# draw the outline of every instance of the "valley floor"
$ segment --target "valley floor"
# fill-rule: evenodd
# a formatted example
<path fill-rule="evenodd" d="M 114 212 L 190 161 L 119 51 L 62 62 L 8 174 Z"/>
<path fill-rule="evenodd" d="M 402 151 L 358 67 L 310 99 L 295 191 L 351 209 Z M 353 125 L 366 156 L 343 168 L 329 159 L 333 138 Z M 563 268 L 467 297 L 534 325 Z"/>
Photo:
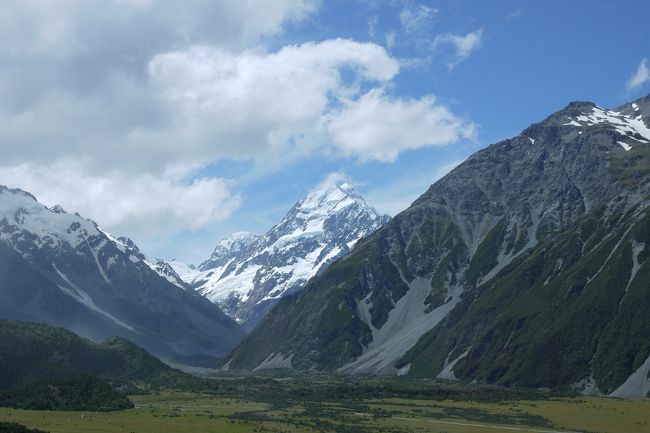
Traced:
<path fill-rule="evenodd" d="M 438 433 L 543 432 L 641 433 L 650 431 L 650 399 L 607 399 L 590 397 L 505 401 L 496 403 L 441 400 L 423 400 L 396 398 L 344 401 L 336 402 L 314 401 L 286 404 L 278 404 L 195 393 L 162 392 L 157 394 L 130 397 L 137 407 L 130 410 L 108 413 L 31 411 L 8 409 L 0 409 L 0 420 L 14 422 L 55 433 L 193 433 L 306 432 L 371 433 L 434 432 Z"/>

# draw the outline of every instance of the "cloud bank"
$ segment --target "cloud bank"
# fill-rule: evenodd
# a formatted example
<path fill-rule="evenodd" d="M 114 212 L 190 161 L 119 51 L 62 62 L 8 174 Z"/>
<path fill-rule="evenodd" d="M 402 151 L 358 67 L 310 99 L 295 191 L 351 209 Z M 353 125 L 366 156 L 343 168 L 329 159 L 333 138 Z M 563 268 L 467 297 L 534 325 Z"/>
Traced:
<path fill-rule="evenodd" d="M 279 156 L 321 153 L 336 158 L 350 158 L 360 161 L 394 161 L 402 152 L 417 148 L 447 145 L 474 135 L 474 126 L 429 95 L 413 98 L 397 98 L 390 93 L 401 62 L 378 44 L 347 39 L 331 39 L 286 45 L 271 49 L 263 45 L 266 38 L 281 34 L 288 26 L 299 25 L 317 11 L 320 2 L 313 0 L 206 0 L 153 2 L 146 0 L 62 1 L 50 2 L 27 0 L 5 4 L 0 12 L 0 148 L 4 157 L 0 164 L 0 183 L 27 189 L 48 204 L 57 203 L 95 219 L 118 234 L 140 235 L 154 238 L 176 233 L 186 228 L 201 229 L 227 219 L 240 204 L 236 183 L 226 178 L 197 178 L 197 169 L 220 159 L 270 162 Z M 403 26 L 413 30 L 431 18 L 435 11 L 421 8 L 402 15 Z M 479 44 L 468 34 L 463 40 L 448 39 L 458 47 L 459 59 L 467 56 Z"/>

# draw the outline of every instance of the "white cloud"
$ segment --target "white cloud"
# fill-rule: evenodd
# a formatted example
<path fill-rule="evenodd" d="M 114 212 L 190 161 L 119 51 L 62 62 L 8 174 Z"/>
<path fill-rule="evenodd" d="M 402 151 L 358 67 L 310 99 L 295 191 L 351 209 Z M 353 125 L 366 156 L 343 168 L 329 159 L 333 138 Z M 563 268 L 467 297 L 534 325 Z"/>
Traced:
<path fill-rule="evenodd" d="M 331 172 L 325 176 L 313 190 L 321 190 L 329 188 L 336 185 L 340 185 L 344 183 L 353 183 L 351 177 L 347 173 L 341 172 Z"/>
<path fill-rule="evenodd" d="M 378 17 L 379 16 L 376 15 L 369 17 L 367 21 L 368 35 L 370 38 L 374 38 L 376 35 L 376 31 L 378 23 Z"/>
<path fill-rule="evenodd" d="M 0 16 L 0 47 L 5 54 L 31 54 L 36 53 L 50 57 L 73 57 L 80 54 L 91 57 L 114 52 L 117 47 L 125 57 L 147 55 L 164 45 L 198 42 L 217 43 L 223 46 L 240 47 L 254 43 L 262 36 L 280 33 L 286 23 L 301 21 L 318 9 L 319 0 L 167 0 L 159 2 L 148 0 L 62 0 L 56 1 L 22 0 L 18 2 L 4 2 Z"/>
<path fill-rule="evenodd" d="M 628 81 L 626 84 L 626 87 L 628 91 L 634 90 L 640 87 L 647 82 L 650 81 L 650 70 L 648 67 L 648 60 L 644 58 L 641 61 L 636 72 L 634 74 Z"/>
<path fill-rule="evenodd" d="M 437 15 L 438 11 L 437 9 L 421 4 L 417 4 L 415 5 L 409 5 L 401 10 L 399 16 L 400 22 L 404 31 L 408 33 L 415 33 L 424 31 L 431 25 L 433 18 Z"/>
<path fill-rule="evenodd" d="M 288 46 L 270 54 L 261 50 L 238 52 L 207 46 L 197 46 L 156 55 L 148 62 L 146 75 L 139 80 L 116 72 L 95 95 L 53 90 L 18 113 L 0 109 L 0 141 L 6 162 L 83 156 L 100 169 L 110 167 L 138 171 L 161 172 L 170 161 L 188 163 L 228 158 L 256 158 L 261 160 L 279 152 L 313 149 L 320 142 L 324 117 L 341 98 L 354 97 L 361 85 L 389 82 L 399 72 L 399 63 L 377 44 L 336 39 Z M 351 79 L 342 77 L 342 69 L 352 72 Z"/>
<path fill-rule="evenodd" d="M 101 161 L 97 169 L 116 166 L 138 170 L 163 170 L 168 163 L 183 155 L 181 145 L 190 146 L 188 159 L 207 155 L 190 148 L 193 135 L 183 135 L 173 126 L 175 111 L 166 105 L 148 75 L 148 64 L 159 54 L 200 44 L 238 53 L 244 47 L 258 44 L 261 37 L 282 32 L 284 24 L 303 20 L 317 8 L 318 0 L 202 0 L 157 2 L 142 0 L 62 0 L 58 2 L 26 0 L 4 4 L 0 11 L 0 100 L 0 149 L 5 163 L 85 156 L 90 162 Z M 154 129 L 177 139 L 175 143 L 168 142 L 150 143 Z"/>
<path fill-rule="evenodd" d="M 396 40 L 396 33 L 393 31 L 389 32 L 385 35 L 386 46 L 389 50 L 393 48 L 395 46 Z"/>
<path fill-rule="evenodd" d="M 388 82 L 399 72 L 399 64 L 379 45 L 340 39 L 284 47 L 276 53 L 248 52 L 233 54 L 227 51 L 205 47 L 162 54 L 152 59 L 149 66 L 151 81 L 173 114 L 174 131 L 142 131 L 137 140 L 159 146 L 163 141 L 180 142 L 191 141 L 193 148 L 183 149 L 183 153 L 195 152 L 197 157 L 210 158 L 263 158 L 285 151 L 312 150 L 318 145 L 324 117 L 341 98 L 355 96 L 361 83 Z M 343 67 L 354 72 L 353 81 L 345 81 L 341 73 Z"/>
<path fill-rule="evenodd" d="M 348 101 L 340 111 L 333 115 L 328 127 L 333 143 L 347 156 L 353 156 L 363 161 L 372 160 L 388 162 L 394 161 L 401 152 L 408 150 L 429 147 L 444 146 L 458 141 L 463 138 L 473 139 L 475 135 L 475 126 L 454 114 L 443 105 L 437 104 L 433 96 L 426 96 L 419 99 L 390 98 L 380 89 L 373 89 L 356 100 Z"/>
<path fill-rule="evenodd" d="M 0 166 L 0 177 L 2 184 L 27 190 L 35 195 L 40 202 L 48 206 L 60 203 L 68 212 L 79 212 L 82 216 L 96 220 L 101 226 L 117 235 L 127 235 L 140 240 L 172 235 L 181 231 L 201 229 L 222 221 L 231 215 L 240 204 L 240 197 L 230 191 L 230 185 L 227 180 L 215 178 L 199 178 L 188 181 L 184 177 L 195 167 L 177 167 L 168 170 L 160 177 L 144 174 L 131 174 L 115 171 L 102 175 L 93 174 L 82 161 L 61 160 L 49 165 L 37 165 L 26 163 L 14 166 Z"/>
<path fill-rule="evenodd" d="M 434 49 L 442 45 L 451 45 L 455 51 L 453 58 L 447 63 L 448 69 L 453 69 L 457 65 L 469 57 L 470 54 L 480 47 L 482 40 L 482 29 L 464 35 L 452 34 L 439 35 L 434 39 L 433 44 Z"/>
<path fill-rule="evenodd" d="M 283 159 L 294 159 L 307 152 L 333 152 L 362 160 L 393 161 L 402 151 L 427 146 L 441 146 L 472 135 L 472 126 L 427 96 L 417 99 L 392 98 L 387 94 L 401 66 L 381 45 L 336 39 L 287 46 L 271 51 L 262 45 L 265 36 L 282 34 L 288 23 L 300 23 L 317 10 L 320 0 L 204 0 L 155 2 L 150 0 L 26 0 L 4 4 L 0 11 L 0 183 L 25 188 L 49 204 L 60 202 L 66 208 L 97 220 L 112 231 L 138 238 L 167 236 L 188 229 L 203 229 L 230 216 L 240 203 L 235 185 L 223 179 L 191 179 L 203 163 L 226 159 L 245 159 L 275 170 Z M 422 7 L 402 21 L 410 30 L 429 20 L 432 12 Z M 385 40 L 389 47 L 394 44 L 394 33 Z"/>

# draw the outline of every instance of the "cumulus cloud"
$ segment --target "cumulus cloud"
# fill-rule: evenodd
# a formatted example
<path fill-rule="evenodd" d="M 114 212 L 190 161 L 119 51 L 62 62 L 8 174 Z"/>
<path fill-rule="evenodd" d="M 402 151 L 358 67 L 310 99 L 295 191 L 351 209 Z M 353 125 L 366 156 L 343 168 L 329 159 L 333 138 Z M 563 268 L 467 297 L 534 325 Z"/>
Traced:
<path fill-rule="evenodd" d="M 34 194 L 41 203 L 50 206 L 61 204 L 68 212 L 79 212 L 82 216 L 96 220 L 101 226 L 118 235 L 126 235 L 145 240 L 162 236 L 167 236 L 188 229 L 199 229 L 223 221 L 235 211 L 240 203 L 240 197 L 230 191 L 230 185 L 227 180 L 216 178 L 196 178 L 188 181 L 185 176 L 193 171 L 193 167 L 176 167 L 168 169 L 161 177 L 147 174 L 127 174 L 115 171 L 101 175 L 93 174 L 83 162 L 72 160 L 60 160 L 50 165 L 36 165 L 28 163 L 12 166 L 0 166 L 0 178 L 4 184 L 26 190 Z"/>
<path fill-rule="evenodd" d="M 194 42 L 215 43 L 233 48 L 241 48 L 257 41 L 260 36 L 280 33 L 287 22 L 298 22 L 317 10 L 318 0 L 167 0 L 163 2 L 148 0 L 62 0 L 58 1 L 22 0 L 18 2 L 4 2 L 0 17 L 0 47 L 5 54 L 19 55 L 36 53 L 50 57 L 68 58 L 84 56 L 88 59 L 100 59 L 102 55 L 123 53 L 123 58 L 111 60 L 127 62 L 175 44 Z"/>
<path fill-rule="evenodd" d="M 632 75 L 626 84 L 627 91 L 631 91 L 637 89 L 650 80 L 650 70 L 648 67 L 648 60 L 644 58 L 641 61 L 638 67 L 636 72 Z"/>
<path fill-rule="evenodd" d="M 454 49 L 454 54 L 451 60 L 447 62 L 447 66 L 452 69 L 460 63 L 468 58 L 470 54 L 480 47 L 482 39 L 482 30 L 478 30 L 465 35 L 453 34 L 450 33 L 438 36 L 434 39 L 433 44 L 434 49 L 440 46 L 449 45 Z"/>
<path fill-rule="evenodd" d="M 171 162 L 187 164 L 225 159 L 267 159 L 270 155 L 292 152 L 296 154 L 329 145 L 331 131 L 337 147 L 347 149 L 344 155 L 357 155 L 344 140 L 345 115 L 358 116 L 360 107 L 367 106 L 377 92 L 367 93 L 368 89 L 388 87 L 400 70 L 399 62 L 378 44 L 336 39 L 285 46 L 275 51 L 239 48 L 264 35 L 280 32 L 284 23 L 301 20 L 316 8 L 316 0 L 274 0 L 250 0 L 239 2 L 217 1 L 165 2 L 138 0 L 40 2 L 36 8 L 31 0 L 9 4 L 0 14 L 0 121 L 0 146 L 5 164 L 44 163 L 57 159 L 81 159 L 100 172 L 116 168 L 133 173 L 163 173 Z M 406 128 L 399 128 L 405 133 L 403 149 L 420 147 Z M 424 107 L 433 108 L 427 95 L 419 106 L 424 120 Z M 413 14 L 427 16 L 433 12 L 422 6 Z M 378 159 L 392 161 L 398 152 Z M 405 23 L 423 19 L 411 16 Z M 414 102 L 397 104 L 404 108 Z M 383 149 L 373 154 L 388 154 Z M 390 135 L 396 140 L 397 130 Z"/>
<path fill-rule="evenodd" d="M 378 44 L 336 39 L 290 45 L 271 50 L 263 45 L 266 36 L 281 34 L 289 23 L 300 23 L 317 10 L 319 0 L 172 0 L 161 2 L 146 0 L 62 0 L 55 2 L 26 0 L 4 4 L 0 11 L 0 137 L 0 183 L 26 188 L 48 204 L 60 203 L 65 207 L 95 219 L 117 234 L 163 236 L 189 228 L 198 230 L 226 219 L 241 203 L 234 184 L 221 178 L 194 178 L 203 164 L 223 159 L 250 160 L 276 168 L 283 157 L 312 152 L 332 153 L 362 160 L 393 161 L 404 150 L 449 144 L 473 134 L 473 127 L 429 96 L 411 99 L 392 98 L 388 91 L 400 70 L 400 62 Z M 431 10 L 420 8 L 403 17 L 403 27 L 413 29 L 430 19 Z M 394 33 L 385 42 L 394 45 Z"/>
<path fill-rule="evenodd" d="M 150 137 L 143 133 L 138 139 L 157 145 L 166 140 L 177 142 L 184 137 L 190 137 L 198 157 L 260 158 L 289 149 L 295 150 L 315 148 L 324 116 L 340 98 L 356 95 L 360 85 L 367 82 L 387 82 L 399 72 L 399 64 L 379 45 L 340 39 L 288 46 L 274 53 L 248 51 L 237 54 L 209 47 L 199 47 L 158 55 L 148 64 L 151 81 L 172 112 L 175 131 L 161 133 L 158 129 L 152 131 Z M 345 80 L 341 72 L 343 68 L 354 71 L 353 80 Z"/>
<path fill-rule="evenodd" d="M 149 138 L 152 130 L 174 134 L 175 111 L 163 103 L 158 88 L 150 83 L 148 64 L 156 55 L 189 46 L 204 44 L 235 52 L 258 41 L 260 37 L 281 32 L 287 22 L 299 21 L 315 10 L 317 2 L 310 0 L 249 0 L 234 2 L 223 0 L 204 0 L 155 2 L 139 0 L 79 1 L 46 2 L 28 0 L 5 4 L 0 12 L 0 99 L 0 144 L 5 162 L 84 155 L 102 162 L 101 167 L 116 163 L 139 170 L 164 169 L 167 161 L 174 159 L 193 137 L 177 134 L 178 142 L 147 143 L 142 137 Z"/>
<path fill-rule="evenodd" d="M 417 99 L 390 98 L 380 89 L 373 89 L 355 100 L 348 101 L 341 110 L 333 115 L 328 126 L 333 142 L 346 156 L 353 156 L 361 160 L 373 160 L 387 162 L 394 161 L 401 152 L 424 147 L 444 146 L 464 138 L 473 139 L 476 132 L 473 124 L 454 114 L 443 105 L 437 104 L 434 96 L 427 96 Z"/>

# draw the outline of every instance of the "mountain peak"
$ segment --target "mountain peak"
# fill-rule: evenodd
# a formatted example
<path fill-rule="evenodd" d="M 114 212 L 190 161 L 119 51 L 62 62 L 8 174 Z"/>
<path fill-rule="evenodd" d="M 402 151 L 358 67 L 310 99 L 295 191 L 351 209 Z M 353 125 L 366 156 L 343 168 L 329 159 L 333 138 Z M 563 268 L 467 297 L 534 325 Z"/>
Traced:
<path fill-rule="evenodd" d="M 308 280 L 338 258 L 347 253 L 357 241 L 378 229 L 390 218 L 386 215 L 381 215 L 363 199 L 350 183 L 342 181 L 339 175 L 330 175 L 293 206 L 280 222 L 262 236 L 246 232 L 235 233 L 219 242 L 212 255 L 200 267 L 200 273 L 186 273 L 186 280 L 201 294 L 222 307 L 224 311 L 251 329 L 282 296 L 300 290 Z"/>
<path fill-rule="evenodd" d="M 260 235 L 252 232 L 244 231 L 240 231 L 231 234 L 224 238 L 218 243 L 218 247 L 222 247 L 226 248 L 230 250 L 240 248 L 242 244 L 249 242 L 259 237 Z"/>
<path fill-rule="evenodd" d="M 567 105 L 566 109 L 585 109 L 589 110 L 594 107 L 596 107 L 596 104 L 590 101 L 572 101 Z"/>
<path fill-rule="evenodd" d="M 311 191 L 293 207 L 295 212 L 290 211 L 285 218 L 297 217 L 300 219 L 310 219 L 316 217 L 321 217 L 334 214 L 356 204 L 359 209 L 367 213 L 373 218 L 386 219 L 387 215 L 381 215 L 378 211 L 368 204 L 364 198 L 354 188 L 350 183 L 346 182 L 341 183 L 324 181 Z"/>
<path fill-rule="evenodd" d="M 204 262 L 198 266 L 201 271 L 223 266 L 235 257 L 240 255 L 262 235 L 245 231 L 239 231 L 241 232 L 236 232 L 220 240 L 213 252 Z"/>
<path fill-rule="evenodd" d="M 35 196 L 28 192 L 18 188 L 12 188 L 2 185 L 0 185 L 0 194 L 4 194 L 7 193 L 15 195 L 20 195 L 31 199 L 36 202 L 37 202 L 37 200 Z"/>
<path fill-rule="evenodd" d="M 57 204 L 49 208 L 52 212 L 60 214 L 64 214 L 67 213 L 63 207 L 61 205 Z"/>

